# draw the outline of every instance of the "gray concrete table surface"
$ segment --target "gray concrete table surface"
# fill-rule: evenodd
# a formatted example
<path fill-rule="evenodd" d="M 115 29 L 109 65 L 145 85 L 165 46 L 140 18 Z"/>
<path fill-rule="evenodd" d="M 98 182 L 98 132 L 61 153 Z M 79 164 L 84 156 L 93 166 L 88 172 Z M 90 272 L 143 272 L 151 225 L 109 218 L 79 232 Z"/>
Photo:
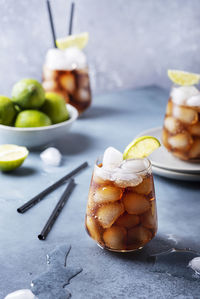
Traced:
<path fill-rule="evenodd" d="M 184 246 L 200 250 L 199 241 L 199 233 L 200 229 L 199 214 L 200 199 L 199 192 L 199 183 L 177 181 L 155 176 L 155 184 L 158 207 L 158 215 L 159 225 L 158 236 L 144 249 L 140 252 L 128 254 L 115 254 L 99 248 L 95 243 L 85 232 L 84 221 L 87 198 L 94 160 L 109 146 L 113 146 L 123 151 L 126 145 L 140 132 L 148 128 L 162 125 L 168 95 L 168 91 L 155 87 L 149 87 L 142 89 L 123 91 L 94 96 L 92 107 L 81 116 L 74 125 L 70 133 L 53 144 L 65 155 L 61 167 L 46 167 L 39 158 L 40 151 L 32 151 L 22 167 L 14 172 L 7 174 L 0 173 L 0 295 L 2 299 L 7 293 L 23 288 L 29 288 L 31 280 L 46 268 L 46 254 L 60 244 L 71 244 L 72 248 L 69 258 L 69 264 L 75 264 L 83 268 L 82 273 L 75 277 L 67 287 L 73 298 L 186 298 L 200 298 L 200 284 L 198 279 L 188 274 L 187 261 L 187 256 L 177 257 L 178 266 L 174 268 L 174 257 L 167 257 L 155 264 L 149 263 L 146 258 L 147 253 L 152 250 L 156 251 L 163 246 L 169 246 L 171 242 L 182 240 Z M 77 185 L 46 241 L 39 241 L 37 237 L 65 187 L 61 187 L 48 196 L 41 202 L 23 215 L 15 212 L 18 207 L 36 194 L 85 160 L 89 162 L 90 166 L 75 178 Z"/>

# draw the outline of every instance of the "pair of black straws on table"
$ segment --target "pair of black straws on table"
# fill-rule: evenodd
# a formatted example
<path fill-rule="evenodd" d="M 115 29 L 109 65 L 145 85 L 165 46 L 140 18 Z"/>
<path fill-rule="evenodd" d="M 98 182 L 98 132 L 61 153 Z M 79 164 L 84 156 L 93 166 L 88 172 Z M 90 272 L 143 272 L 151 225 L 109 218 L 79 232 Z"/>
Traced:
<path fill-rule="evenodd" d="M 72 177 L 82 170 L 88 166 L 88 162 L 85 162 L 79 166 L 57 181 L 53 184 L 48 187 L 30 200 L 26 203 L 17 209 L 17 212 L 21 213 L 25 212 L 38 203 L 48 194 L 55 190 L 56 189 L 61 185 L 67 181 L 69 180 L 68 184 L 65 190 L 49 218 L 40 234 L 39 233 L 38 238 L 41 240 L 45 240 L 47 236 L 55 222 L 60 213 L 61 213 L 62 209 L 67 201 L 75 186 L 75 183 L 73 178 Z"/>

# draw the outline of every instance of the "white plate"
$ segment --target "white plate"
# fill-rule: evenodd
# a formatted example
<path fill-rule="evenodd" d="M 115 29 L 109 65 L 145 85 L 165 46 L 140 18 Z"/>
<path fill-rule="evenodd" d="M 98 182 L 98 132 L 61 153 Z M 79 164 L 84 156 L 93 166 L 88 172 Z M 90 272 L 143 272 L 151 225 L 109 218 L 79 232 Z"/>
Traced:
<path fill-rule="evenodd" d="M 200 181 L 200 174 L 183 173 L 181 172 L 172 171 L 165 169 L 153 166 L 152 165 L 153 174 L 154 174 L 165 177 L 172 179 L 182 180 L 187 181 Z"/>
<path fill-rule="evenodd" d="M 189 162 L 183 161 L 175 157 L 170 153 L 166 149 L 163 144 L 161 147 L 150 155 L 149 158 L 151 160 L 152 166 L 154 166 L 168 170 L 178 172 L 194 174 L 200 173 L 200 163 Z M 162 128 L 160 127 L 156 127 L 158 128 L 152 128 L 140 133 L 137 137 L 147 135 L 153 136 L 160 140 L 162 144 L 162 140 L 161 136 L 162 132 Z"/>

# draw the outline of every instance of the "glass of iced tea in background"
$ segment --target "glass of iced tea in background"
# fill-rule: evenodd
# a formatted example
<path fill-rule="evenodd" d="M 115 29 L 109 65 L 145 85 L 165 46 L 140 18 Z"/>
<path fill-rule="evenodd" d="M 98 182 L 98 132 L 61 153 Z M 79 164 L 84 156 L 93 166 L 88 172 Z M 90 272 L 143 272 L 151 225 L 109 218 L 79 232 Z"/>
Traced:
<path fill-rule="evenodd" d="M 91 93 L 89 76 L 86 56 L 82 51 L 75 47 L 70 47 L 65 50 L 61 50 L 56 48 L 48 50 L 43 68 L 43 73 L 42 84 L 46 92 L 55 92 L 62 95 L 65 98 L 66 102 L 76 107 L 80 115 L 84 111 L 90 106 L 91 102 Z"/>
<path fill-rule="evenodd" d="M 183 160 L 188 160 L 199 161 L 200 157 L 200 91 L 194 86 L 174 86 L 171 91 L 169 100 L 167 105 L 163 128 L 162 137 L 163 143 L 167 150 L 175 156 Z"/>
<path fill-rule="evenodd" d="M 109 147 L 105 152 L 103 159 L 99 159 L 95 164 L 90 187 L 87 206 L 85 225 L 87 231 L 91 238 L 95 240 L 100 247 L 113 251 L 124 252 L 132 251 L 140 249 L 154 237 L 157 231 L 157 212 L 153 178 L 150 161 L 146 158 L 140 159 L 123 160 L 121 153 Z M 115 159 L 115 163 L 109 163 L 110 156 L 112 156 L 111 160 Z"/>

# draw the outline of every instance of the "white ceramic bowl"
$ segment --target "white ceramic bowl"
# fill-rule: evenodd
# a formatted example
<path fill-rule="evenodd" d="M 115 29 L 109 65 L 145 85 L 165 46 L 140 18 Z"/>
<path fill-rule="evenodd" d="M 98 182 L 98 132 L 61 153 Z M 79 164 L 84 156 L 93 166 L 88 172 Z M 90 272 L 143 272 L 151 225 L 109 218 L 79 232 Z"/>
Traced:
<path fill-rule="evenodd" d="M 72 125 L 78 116 L 78 112 L 76 108 L 69 104 L 66 104 L 68 110 L 70 115 L 70 119 L 61 123 L 55 124 L 50 126 L 30 128 L 19 128 L 2 125 L 0 125 L 0 144 L 14 144 L 28 147 L 29 148 L 38 147 L 46 145 L 50 143 L 64 135 L 69 131 Z"/>

